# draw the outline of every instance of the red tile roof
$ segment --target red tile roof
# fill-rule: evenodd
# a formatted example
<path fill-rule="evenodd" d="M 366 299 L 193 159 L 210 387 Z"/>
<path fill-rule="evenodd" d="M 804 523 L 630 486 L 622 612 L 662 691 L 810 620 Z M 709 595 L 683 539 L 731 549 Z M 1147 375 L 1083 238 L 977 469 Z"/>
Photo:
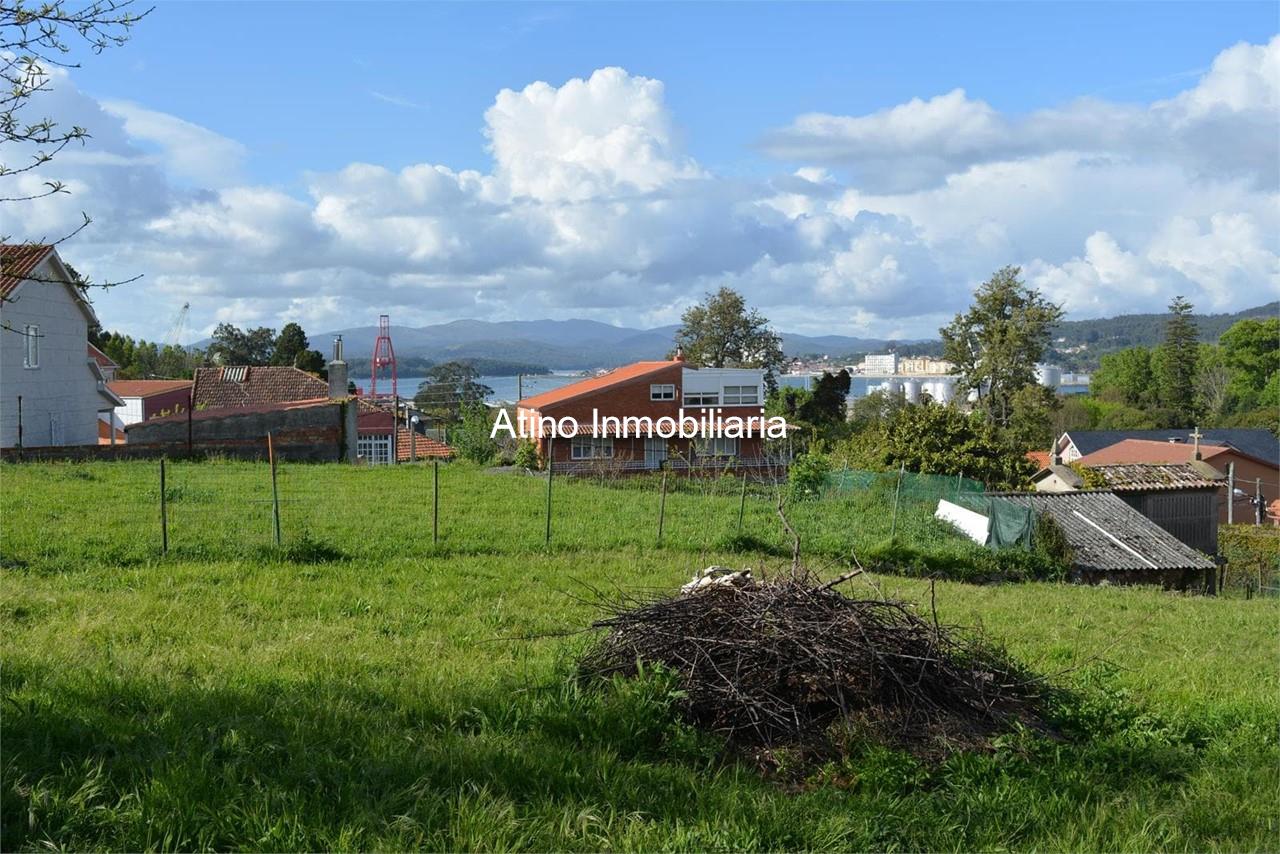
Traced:
<path fill-rule="evenodd" d="M 683 364 L 683 361 L 641 361 L 617 368 L 605 374 L 589 378 L 538 394 L 518 402 L 518 406 L 529 409 L 536 409 L 603 390 L 615 385 L 638 378 L 674 365 Z"/>
<path fill-rule="evenodd" d="M 1089 467 L 1104 479 L 1107 488 L 1115 492 L 1140 492 L 1193 489 L 1217 489 L 1225 480 L 1225 475 L 1203 462 L 1119 464 Z"/>
<path fill-rule="evenodd" d="M 119 368 L 118 364 L 98 348 L 90 343 L 87 343 L 88 352 L 88 356 L 96 361 L 101 368 Z"/>
<path fill-rule="evenodd" d="M 7 297 L 44 259 L 53 249 L 52 245 L 32 244 L 0 244 L 0 297 Z"/>
<path fill-rule="evenodd" d="M 193 381 L 189 380 L 119 380 L 108 383 L 108 388 L 119 397 L 133 397 L 144 398 L 180 389 L 192 388 Z"/>
<path fill-rule="evenodd" d="M 227 366 L 221 367 L 198 368 L 195 373 L 192 404 L 198 409 L 214 409 L 263 405 L 315 399 L 328 397 L 328 383 L 313 375 L 291 366 Z"/>
<path fill-rule="evenodd" d="M 1050 452 L 1046 451 L 1026 451 L 1025 457 L 1036 464 L 1038 469 L 1041 470 L 1048 468 L 1052 460 L 1052 456 Z"/>
<path fill-rule="evenodd" d="M 397 437 L 397 460 L 403 462 L 409 461 L 412 457 L 410 440 L 411 436 L 415 441 L 417 459 L 424 459 L 437 458 L 446 459 L 454 456 L 454 450 L 446 444 L 437 440 L 418 434 L 412 434 L 407 431 L 400 431 Z"/>
<path fill-rule="evenodd" d="M 1092 467 L 1102 465 L 1134 463 L 1181 463 L 1193 461 L 1194 449 L 1193 445 L 1152 440 L 1126 439 L 1079 458 L 1080 464 Z M 1207 459 L 1220 453 L 1232 450 L 1228 447 L 1202 444 L 1200 447 L 1202 458 Z"/>
<path fill-rule="evenodd" d="M 248 405 L 201 409 L 158 417 L 127 425 L 126 430 L 136 426 L 187 420 L 198 421 L 240 416 L 248 414 L 309 408 L 334 403 L 327 397 L 277 403 L 273 402 Z"/>

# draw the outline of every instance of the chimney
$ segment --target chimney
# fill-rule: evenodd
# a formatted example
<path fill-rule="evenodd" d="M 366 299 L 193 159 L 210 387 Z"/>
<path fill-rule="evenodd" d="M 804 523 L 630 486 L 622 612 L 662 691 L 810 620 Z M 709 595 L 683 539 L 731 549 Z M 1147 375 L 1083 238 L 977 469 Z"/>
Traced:
<path fill-rule="evenodd" d="M 333 346 L 333 356 L 328 365 L 328 375 L 329 395 L 330 399 L 340 399 L 348 397 L 348 372 L 346 363 L 343 359 L 343 347 L 341 334 L 335 338 Z"/>
<path fill-rule="evenodd" d="M 678 344 L 676 348 L 673 360 L 677 362 L 681 362 L 685 361 L 682 346 Z"/>

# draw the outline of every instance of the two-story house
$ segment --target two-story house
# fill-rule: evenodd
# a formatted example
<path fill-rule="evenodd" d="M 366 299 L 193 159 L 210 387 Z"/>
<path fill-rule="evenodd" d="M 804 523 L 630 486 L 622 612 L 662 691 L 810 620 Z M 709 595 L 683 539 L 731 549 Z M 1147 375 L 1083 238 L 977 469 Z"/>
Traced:
<path fill-rule="evenodd" d="M 557 467 L 567 469 L 604 464 L 623 470 L 684 469 L 701 465 L 774 466 L 783 462 L 776 453 L 767 452 L 764 411 L 765 385 L 762 369 L 694 368 L 678 356 L 675 360 L 639 362 L 518 401 L 516 422 L 537 446 L 542 459 L 552 458 Z M 683 417 L 699 421 L 696 437 L 671 431 L 671 423 Z M 574 435 L 565 436 L 562 426 L 571 423 L 577 426 Z"/>
<path fill-rule="evenodd" d="M 103 370 L 88 344 L 88 330 L 98 322 L 89 303 L 52 245 L 0 245 L 0 448 L 98 444 L 100 417 L 109 420 L 122 401 L 109 390 Z"/>

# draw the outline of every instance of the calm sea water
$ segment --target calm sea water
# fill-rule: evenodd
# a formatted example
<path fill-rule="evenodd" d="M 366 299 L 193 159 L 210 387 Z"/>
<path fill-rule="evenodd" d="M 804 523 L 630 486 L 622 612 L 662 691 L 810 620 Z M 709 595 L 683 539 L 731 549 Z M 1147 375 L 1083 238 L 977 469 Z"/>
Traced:
<path fill-rule="evenodd" d="M 517 376 L 485 376 L 478 379 L 480 383 L 492 389 L 492 393 L 485 401 L 492 404 L 513 402 L 518 399 L 521 382 Z M 549 375 L 523 376 L 523 392 L 526 397 L 563 386 L 583 378 L 579 373 L 558 373 Z M 866 396 L 869 388 L 878 387 L 883 380 L 855 377 L 851 380 L 850 398 L 854 399 Z M 399 377 L 398 382 L 398 392 L 403 397 L 413 397 L 425 377 Z M 779 377 L 779 385 L 802 388 L 808 388 L 812 378 L 804 375 L 783 375 Z M 1057 390 L 1063 394 L 1087 393 L 1088 385 L 1062 385 Z M 369 387 L 369 379 L 356 379 L 359 388 L 367 392 Z M 389 381 L 384 385 L 380 379 L 380 390 L 389 389 Z"/>

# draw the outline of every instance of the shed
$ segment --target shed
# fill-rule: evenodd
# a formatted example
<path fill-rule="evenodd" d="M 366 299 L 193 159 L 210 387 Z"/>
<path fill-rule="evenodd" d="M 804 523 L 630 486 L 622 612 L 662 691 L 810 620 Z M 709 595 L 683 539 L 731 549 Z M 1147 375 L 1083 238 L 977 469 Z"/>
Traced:
<path fill-rule="evenodd" d="M 1159 585 L 1167 589 L 1206 590 L 1211 589 L 1215 565 L 1208 557 L 1185 544 L 1143 515 L 1110 490 L 1092 490 L 1060 493 L 998 493 L 993 495 L 1046 514 L 1057 524 L 1073 554 L 1071 580 L 1081 583 L 1144 584 Z"/>

